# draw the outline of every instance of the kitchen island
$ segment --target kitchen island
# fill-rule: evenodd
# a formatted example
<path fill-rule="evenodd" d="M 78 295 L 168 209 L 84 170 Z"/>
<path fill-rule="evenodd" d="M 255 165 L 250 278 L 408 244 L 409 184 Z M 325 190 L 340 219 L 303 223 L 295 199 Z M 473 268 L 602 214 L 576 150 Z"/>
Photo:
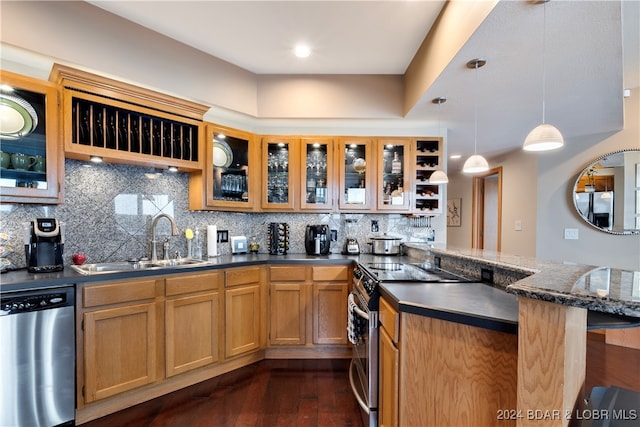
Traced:
<path fill-rule="evenodd" d="M 543 425 L 548 426 L 567 426 L 580 415 L 586 364 L 586 336 L 588 324 L 588 312 L 603 313 L 606 322 L 619 320 L 616 326 L 636 326 L 640 324 L 640 272 L 626 271 L 600 267 L 546 262 L 489 251 L 466 249 L 438 249 L 420 245 L 412 245 L 415 250 L 424 250 L 431 259 L 471 278 L 494 277 L 494 284 L 518 296 L 517 406 L 503 408 L 502 416 L 507 416 L 507 421 L 515 421 L 517 426 Z"/>

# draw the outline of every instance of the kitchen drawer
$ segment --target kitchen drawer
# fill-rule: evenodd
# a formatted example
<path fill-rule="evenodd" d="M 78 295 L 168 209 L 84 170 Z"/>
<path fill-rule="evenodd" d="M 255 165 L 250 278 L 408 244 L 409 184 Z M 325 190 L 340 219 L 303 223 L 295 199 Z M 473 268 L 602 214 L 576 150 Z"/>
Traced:
<path fill-rule="evenodd" d="M 260 283 L 261 279 L 261 267 L 248 267 L 246 268 L 240 268 L 230 269 L 225 271 L 226 287 L 231 287 L 240 285 L 256 283 Z"/>
<path fill-rule="evenodd" d="M 399 339 L 399 314 L 384 298 L 380 298 L 379 303 L 379 320 L 381 325 L 387 332 L 397 346 Z"/>
<path fill-rule="evenodd" d="M 338 281 L 347 282 L 349 279 L 349 266 L 313 266 L 312 269 L 312 275 L 313 281 Z"/>
<path fill-rule="evenodd" d="M 211 272 L 213 273 L 194 274 L 166 277 L 166 285 L 165 296 L 171 296 L 181 294 L 218 289 L 221 281 L 223 279 L 222 272 Z"/>
<path fill-rule="evenodd" d="M 162 279 L 155 279 L 151 279 L 122 281 L 96 285 L 85 286 L 83 289 L 83 307 L 93 307 L 155 298 L 157 293 L 156 288 L 160 285 L 158 281 L 162 282 Z"/>
<path fill-rule="evenodd" d="M 286 282 L 290 281 L 297 282 L 305 282 L 306 276 L 307 266 L 270 266 L 269 269 L 269 276 L 270 282 Z"/>

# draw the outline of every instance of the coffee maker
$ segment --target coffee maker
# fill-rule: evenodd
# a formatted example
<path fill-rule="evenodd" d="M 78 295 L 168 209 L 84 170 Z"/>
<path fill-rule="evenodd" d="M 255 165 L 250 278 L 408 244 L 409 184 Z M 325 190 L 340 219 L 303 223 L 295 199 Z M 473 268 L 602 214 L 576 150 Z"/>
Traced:
<path fill-rule="evenodd" d="M 324 224 L 324 225 L 306 225 L 305 243 L 305 247 L 307 255 L 328 255 L 330 252 L 330 233 L 328 225 Z"/>
<path fill-rule="evenodd" d="M 62 257 L 63 253 L 64 241 L 61 224 L 56 219 L 50 218 L 38 218 L 28 223 L 25 229 L 25 253 L 27 266 L 27 270 L 32 273 L 36 273 L 62 271 L 64 267 Z"/>

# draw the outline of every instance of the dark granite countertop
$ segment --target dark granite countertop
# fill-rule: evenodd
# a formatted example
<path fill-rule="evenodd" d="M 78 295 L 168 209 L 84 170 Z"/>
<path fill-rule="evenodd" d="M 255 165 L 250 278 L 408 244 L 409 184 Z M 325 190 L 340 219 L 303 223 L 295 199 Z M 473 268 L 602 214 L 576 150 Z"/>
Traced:
<path fill-rule="evenodd" d="M 504 291 L 482 283 L 382 283 L 381 288 L 381 295 L 399 311 L 435 318 L 503 332 L 516 333 L 518 320 L 518 305 L 517 296 Z"/>
<path fill-rule="evenodd" d="M 29 273 L 26 269 L 22 269 L 5 273 L 0 276 L 0 292 L 8 292 L 73 285 L 95 282 L 137 278 L 161 275 L 167 275 L 203 271 L 252 265 L 271 264 L 322 263 L 340 265 L 348 265 L 357 260 L 359 256 L 347 256 L 336 254 L 324 256 L 312 256 L 304 254 L 293 254 L 280 256 L 264 254 L 248 255 L 229 255 L 209 259 L 207 264 L 177 268 L 147 269 L 118 272 L 111 272 L 104 274 L 83 275 L 77 272 L 69 266 L 65 266 L 64 271 L 52 273 Z"/>
<path fill-rule="evenodd" d="M 545 261 L 487 250 L 469 249 L 450 249 L 432 248 L 420 244 L 412 246 L 429 251 L 431 255 L 454 258 L 466 264 L 477 264 L 494 269 L 500 269 L 522 274 L 523 277 L 505 286 L 506 291 L 520 296 L 547 301 L 559 304 L 583 308 L 596 312 L 640 318 L 640 271 L 633 271 L 594 266 Z"/>

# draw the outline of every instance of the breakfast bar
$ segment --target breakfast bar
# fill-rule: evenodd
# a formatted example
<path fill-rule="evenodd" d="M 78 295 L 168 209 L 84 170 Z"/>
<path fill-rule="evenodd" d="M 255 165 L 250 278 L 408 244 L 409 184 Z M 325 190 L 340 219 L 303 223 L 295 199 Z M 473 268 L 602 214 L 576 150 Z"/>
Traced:
<path fill-rule="evenodd" d="M 494 277 L 523 277 L 510 283 L 506 282 L 498 284 L 508 292 L 518 295 L 518 350 L 517 373 L 517 407 L 509 409 L 508 415 L 519 426 L 543 425 L 548 426 L 568 426 L 572 419 L 580 417 L 582 389 L 584 384 L 586 364 L 586 339 L 589 313 L 602 314 L 595 319 L 619 320 L 617 326 L 640 326 L 640 272 L 580 265 L 545 262 L 488 251 L 470 249 L 464 250 L 450 250 L 430 249 L 431 256 L 440 258 L 440 262 L 449 266 L 464 266 L 466 275 L 481 274 L 489 270 Z"/>

